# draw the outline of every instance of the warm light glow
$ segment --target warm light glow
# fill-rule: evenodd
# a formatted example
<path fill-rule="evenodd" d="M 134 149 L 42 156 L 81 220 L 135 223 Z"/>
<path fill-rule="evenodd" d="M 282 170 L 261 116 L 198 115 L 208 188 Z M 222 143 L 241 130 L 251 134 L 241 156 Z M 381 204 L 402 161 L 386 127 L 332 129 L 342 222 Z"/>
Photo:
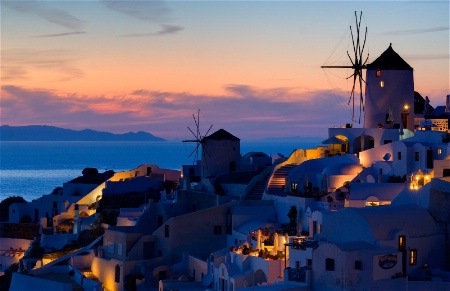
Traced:
<path fill-rule="evenodd" d="M 381 81 L 380 83 L 380 87 L 384 87 L 384 81 Z"/>
<path fill-rule="evenodd" d="M 406 105 L 405 103 L 404 108 L 405 111 L 409 109 L 409 107 L 407 103 Z"/>
<path fill-rule="evenodd" d="M 429 175 L 426 175 L 425 178 L 425 180 L 429 180 Z"/>
<path fill-rule="evenodd" d="M 419 180 L 419 176 L 417 176 L 415 178 L 417 182 Z"/>
<path fill-rule="evenodd" d="M 441 154 L 443 152 L 441 151 L 443 150 L 439 149 L 437 150 L 438 154 Z"/>

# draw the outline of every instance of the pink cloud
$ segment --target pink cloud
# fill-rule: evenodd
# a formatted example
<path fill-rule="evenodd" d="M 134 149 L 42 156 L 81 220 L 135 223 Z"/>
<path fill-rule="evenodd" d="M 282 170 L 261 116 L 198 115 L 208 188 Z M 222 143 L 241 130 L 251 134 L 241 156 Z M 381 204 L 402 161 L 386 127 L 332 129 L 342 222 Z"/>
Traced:
<path fill-rule="evenodd" d="M 18 125 L 40 124 L 53 125 L 75 129 L 89 128 L 119 133 L 123 132 L 143 130 L 164 138 L 185 138 L 189 136 L 187 126 L 195 126 L 191 115 L 201 108 L 201 129 L 205 131 L 213 123 L 213 130 L 224 128 L 242 139 L 254 139 L 281 136 L 326 136 L 327 128 L 348 123 L 351 115 L 346 104 L 347 94 L 341 94 L 341 101 L 336 101 L 336 92 L 318 91 L 299 93 L 293 88 L 259 89 L 244 85 L 228 85 L 224 96 L 199 95 L 183 92 L 164 92 L 145 90 L 136 90 L 127 95 L 115 96 L 81 96 L 76 94 L 62 95 L 48 90 L 30 89 L 12 86 L 3 86 L 1 109 L 1 124 Z"/>

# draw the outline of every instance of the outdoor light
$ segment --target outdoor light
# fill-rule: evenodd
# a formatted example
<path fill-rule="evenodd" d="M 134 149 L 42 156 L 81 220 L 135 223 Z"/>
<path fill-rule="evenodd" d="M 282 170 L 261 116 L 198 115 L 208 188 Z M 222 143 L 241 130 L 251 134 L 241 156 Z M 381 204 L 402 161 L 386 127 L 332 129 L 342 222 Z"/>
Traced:
<path fill-rule="evenodd" d="M 405 104 L 404 106 L 404 110 L 407 111 L 409 108 L 408 104 Z"/>

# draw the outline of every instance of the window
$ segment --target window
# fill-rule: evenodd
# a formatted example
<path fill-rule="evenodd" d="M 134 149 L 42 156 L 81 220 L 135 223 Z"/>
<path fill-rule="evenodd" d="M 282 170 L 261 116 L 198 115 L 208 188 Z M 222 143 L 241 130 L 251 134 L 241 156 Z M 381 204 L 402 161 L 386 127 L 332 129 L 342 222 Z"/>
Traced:
<path fill-rule="evenodd" d="M 293 191 L 297 191 L 298 189 L 298 184 L 296 183 L 291 183 L 291 190 Z"/>
<path fill-rule="evenodd" d="M 117 246 L 117 254 L 122 256 L 123 254 L 123 245 L 120 243 L 118 243 Z"/>
<path fill-rule="evenodd" d="M 114 252 L 114 242 L 110 241 L 107 241 L 106 245 L 107 249 L 108 252 L 113 254 Z"/>
<path fill-rule="evenodd" d="M 376 70 L 376 77 L 380 77 L 381 75 L 381 71 L 380 70 Z"/>
<path fill-rule="evenodd" d="M 334 271 L 334 259 L 330 258 L 327 258 L 325 263 L 326 265 L 326 271 Z"/>
<path fill-rule="evenodd" d="M 392 140 L 384 140 L 384 144 L 387 144 L 392 143 Z"/>
<path fill-rule="evenodd" d="M 165 237 L 169 237 L 169 233 L 170 235 L 169 230 L 169 225 L 165 225 Z"/>
<path fill-rule="evenodd" d="M 438 149 L 437 152 L 439 155 L 442 154 L 442 150 L 440 149 Z"/>
<path fill-rule="evenodd" d="M 163 216 L 162 215 L 158 215 L 158 226 L 161 226 L 163 223 Z"/>
<path fill-rule="evenodd" d="M 310 266 L 312 265 L 312 259 L 307 259 L 307 265 Z"/>
<path fill-rule="evenodd" d="M 380 83 L 380 87 L 382 87 L 383 88 L 385 84 L 384 81 L 381 81 Z"/>
<path fill-rule="evenodd" d="M 415 161 L 419 161 L 420 159 L 420 153 L 419 152 L 415 152 Z"/>
<path fill-rule="evenodd" d="M 402 159 L 402 152 L 398 152 L 397 155 L 397 159 L 400 160 Z"/>
<path fill-rule="evenodd" d="M 299 269 L 300 267 L 300 261 L 296 261 L 296 268 Z"/>
<path fill-rule="evenodd" d="M 354 269 L 357 270 L 362 270 L 362 261 L 358 260 L 355 261 Z"/>
<path fill-rule="evenodd" d="M 222 226 L 220 225 L 214 225 L 214 234 L 217 235 L 221 235 L 222 233 Z"/>
<path fill-rule="evenodd" d="M 410 252 L 410 265 L 416 265 L 417 263 L 417 249 L 411 249 Z"/>
<path fill-rule="evenodd" d="M 401 252 L 402 251 L 406 250 L 406 237 L 405 235 L 401 235 L 400 237 L 399 235 L 398 244 L 398 248 Z"/>

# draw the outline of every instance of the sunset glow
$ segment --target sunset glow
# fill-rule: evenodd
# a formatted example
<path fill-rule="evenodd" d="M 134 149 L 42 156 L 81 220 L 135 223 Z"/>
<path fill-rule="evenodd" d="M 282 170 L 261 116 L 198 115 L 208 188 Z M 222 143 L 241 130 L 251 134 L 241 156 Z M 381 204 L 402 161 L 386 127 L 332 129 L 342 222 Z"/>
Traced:
<path fill-rule="evenodd" d="M 214 124 L 214 129 L 224 128 L 244 140 L 288 136 L 326 136 L 326 128 L 351 123 L 351 109 L 347 104 L 351 81 L 346 79 L 352 73 L 346 70 L 325 71 L 319 67 L 327 62 L 336 65 L 349 63 L 346 52 L 349 48 L 349 26 L 354 24 L 354 11 L 363 11 L 363 24 L 368 26 L 369 63 L 379 56 L 390 44 L 414 68 L 415 90 L 430 98 L 432 106 L 443 105 L 449 90 L 449 1 L 426 2 L 386 1 L 381 2 L 301 1 L 282 2 L 266 1 L 53 1 L 1 1 L 2 28 L 1 59 L 1 125 L 18 125 L 44 124 L 74 129 L 88 128 L 119 133 L 134 131 L 146 131 L 167 139 L 182 139 L 189 135 L 185 127 L 193 123 L 192 114 L 200 110 L 204 127 Z"/>

